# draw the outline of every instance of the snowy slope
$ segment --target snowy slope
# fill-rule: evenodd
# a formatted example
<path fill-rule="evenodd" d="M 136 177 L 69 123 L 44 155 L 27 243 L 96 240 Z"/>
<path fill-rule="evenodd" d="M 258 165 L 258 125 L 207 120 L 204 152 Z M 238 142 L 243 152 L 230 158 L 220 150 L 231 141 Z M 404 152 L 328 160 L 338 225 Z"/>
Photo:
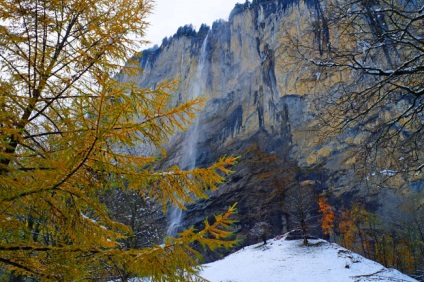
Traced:
<path fill-rule="evenodd" d="M 309 240 L 313 246 L 304 247 L 301 240 L 287 241 L 282 238 L 269 240 L 267 245 L 260 244 L 247 247 L 220 260 L 209 264 L 205 264 L 201 276 L 213 282 L 297 282 L 340 282 L 355 281 L 359 282 L 368 281 L 418 281 L 392 269 L 388 269 L 377 263 L 345 249 L 336 244 L 332 244 L 322 240 Z"/>

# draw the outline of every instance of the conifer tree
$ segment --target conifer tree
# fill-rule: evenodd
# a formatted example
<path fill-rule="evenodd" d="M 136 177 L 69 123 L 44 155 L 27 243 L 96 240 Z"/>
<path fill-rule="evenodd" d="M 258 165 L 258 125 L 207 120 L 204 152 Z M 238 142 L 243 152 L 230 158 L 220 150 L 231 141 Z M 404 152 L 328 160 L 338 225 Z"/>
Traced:
<path fill-rule="evenodd" d="M 196 274 L 199 255 L 189 244 L 196 241 L 210 248 L 231 246 L 234 242 L 222 240 L 232 234 L 225 229 L 233 222 L 230 218 L 235 209 L 231 206 L 226 214 L 216 217 L 213 223 L 205 222 L 204 229 L 196 232 L 193 228 L 182 232 L 179 238 L 167 239 L 163 245 L 140 249 L 127 249 L 119 242 L 133 233 L 129 227 L 112 220 L 98 197 L 105 191 L 119 187 L 134 190 L 144 197 L 156 198 L 165 208 L 168 203 L 182 207 L 198 198 L 207 198 L 206 190 L 215 189 L 229 171 L 227 166 L 235 163 L 235 158 L 222 158 L 210 167 L 184 171 L 175 166 L 157 172 L 152 166 L 158 157 L 147 155 L 151 148 L 163 153 L 162 145 L 176 129 L 183 129 L 194 116 L 202 102 L 199 98 L 171 108 L 169 104 L 174 86 L 171 82 L 162 83 L 154 89 L 141 89 L 135 84 L 117 81 L 118 73 L 136 75 L 140 69 L 125 62 L 143 42 L 142 38 L 147 24 L 145 20 L 152 7 L 151 0 L 0 0 L 0 224 L 0 267 L 18 274 L 48 281 L 98 280 L 111 275 L 151 277 L 155 281 L 189 280 L 191 274 Z M 135 154 L 128 154 L 121 148 L 148 148 Z"/>

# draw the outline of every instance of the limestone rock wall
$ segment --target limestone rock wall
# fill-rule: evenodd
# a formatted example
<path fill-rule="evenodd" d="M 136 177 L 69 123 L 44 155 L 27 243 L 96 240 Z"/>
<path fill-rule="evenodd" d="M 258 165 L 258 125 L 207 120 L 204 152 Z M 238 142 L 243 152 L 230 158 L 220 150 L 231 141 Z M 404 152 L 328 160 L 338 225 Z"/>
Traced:
<path fill-rule="evenodd" d="M 229 22 L 217 21 L 208 33 L 194 36 L 182 36 L 172 39 L 165 45 L 154 51 L 146 52 L 140 61 L 144 70 L 138 82 L 143 86 L 153 87 L 162 80 L 178 78 L 179 82 L 179 89 L 175 95 L 175 103 L 191 98 L 196 85 L 201 83 L 205 86 L 199 94 L 207 98 L 208 103 L 199 118 L 210 120 L 214 117 L 225 116 L 219 138 L 220 145 L 230 143 L 235 137 L 239 140 L 247 139 L 261 128 L 273 134 L 286 134 L 287 128 L 281 128 L 282 122 L 292 120 L 291 126 L 299 130 L 306 125 L 310 118 L 300 104 L 308 100 L 307 95 L 313 91 L 317 74 L 298 63 L 298 58 L 293 55 L 293 50 L 287 50 L 288 43 L 285 34 L 293 29 L 301 29 L 301 23 L 308 22 L 315 12 L 314 1 L 264 1 L 264 4 L 259 4 L 253 9 L 246 9 L 231 15 Z M 195 74 L 198 70 L 202 44 L 206 43 L 206 61 L 201 78 Z M 298 99 L 294 96 L 306 96 Z"/>
<path fill-rule="evenodd" d="M 341 140 L 318 142 L 316 133 L 313 129 L 316 124 L 313 95 L 325 91 L 332 83 L 349 79 L 349 74 L 339 73 L 321 73 L 319 68 L 308 65 L 300 59 L 292 40 L 301 37 L 319 50 L 323 49 L 330 33 L 320 19 L 323 8 L 318 0 L 276 0 L 272 1 L 255 1 L 249 6 L 238 4 L 232 12 L 229 21 L 216 21 L 211 28 L 202 27 L 200 31 L 177 35 L 165 40 L 160 48 L 147 50 L 138 59 L 143 69 L 143 74 L 136 78 L 142 87 L 153 87 L 162 80 L 179 79 L 179 84 L 173 100 L 174 104 L 201 95 L 208 100 L 193 126 L 184 132 L 176 134 L 167 147 L 169 151 L 164 164 L 184 164 L 187 153 L 187 144 L 195 147 L 194 164 L 201 167 L 211 164 L 223 155 L 241 155 L 239 164 L 233 168 L 235 172 L 218 192 L 211 194 L 211 199 L 190 206 L 183 216 L 183 225 L 187 226 L 200 224 L 208 215 L 224 211 L 230 205 L 238 201 L 239 217 L 238 233 L 247 245 L 253 240 L 247 233 L 256 221 L 267 221 L 273 224 L 275 234 L 291 227 L 287 222 L 287 215 L 284 211 L 284 190 L 296 183 L 312 183 L 315 191 L 331 190 L 342 201 L 346 201 L 360 190 L 361 184 L 356 179 L 353 168 L 354 164 L 349 148 L 359 141 L 354 137 L 341 136 Z M 315 31 L 310 29 L 316 23 L 320 25 Z"/>

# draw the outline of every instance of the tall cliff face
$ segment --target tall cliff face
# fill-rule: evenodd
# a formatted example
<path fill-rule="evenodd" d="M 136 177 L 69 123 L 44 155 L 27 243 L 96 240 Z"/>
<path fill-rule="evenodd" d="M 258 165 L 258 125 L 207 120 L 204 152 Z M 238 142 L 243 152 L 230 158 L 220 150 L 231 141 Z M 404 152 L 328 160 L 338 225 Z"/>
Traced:
<path fill-rule="evenodd" d="M 175 36 L 165 40 L 159 48 L 144 51 L 139 60 L 144 72 L 137 80 L 142 87 L 153 87 L 162 80 L 179 79 L 179 84 L 172 103 L 176 104 L 199 95 L 206 97 L 206 105 L 191 128 L 184 132 L 176 134 L 167 146 L 169 152 L 164 165 L 177 164 L 186 168 L 207 166 L 223 155 L 241 155 L 239 164 L 233 168 L 234 172 L 219 191 L 211 194 L 211 199 L 191 206 L 183 213 L 181 226 L 200 225 L 206 216 L 222 211 L 233 203 L 238 202 L 239 216 L 238 235 L 248 243 L 253 242 L 247 233 L 256 221 L 267 221 L 272 224 L 274 234 L 290 227 L 284 207 L 284 191 L 295 184 L 312 186 L 315 191 L 331 190 L 341 203 L 361 191 L 353 169 L 354 161 L 350 153 L 350 147 L 360 142 L 356 135 L 344 134 L 337 140 L 318 143 L 313 129 L 316 124 L 314 95 L 326 89 L 326 82 L 331 83 L 348 79 L 348 74 L 337 74 L 321 73 L 319 68 L 302 63 L 291 42 L 292 37 L 303 36 L 321 52 L 325 48 L 329 33 L 322 16 L 322 8 L 318 0 L 278 0 L 272 1 L 254 1 L 249 5 L 238 4 L 231 13 L 229 21 L 216 21 L 211 28 L 204 26 L 197 32 L 188 27 L 181 28 Z"/>
<path fill-rule="evenodd" d="M 285 147 L 291 145 L 294 131 L 298 131 L 305 127 L 312 117 L 308 115 L 308 94 L 313 92 L 317 75 L 314 71 L 297 64 L 293 51 L 284 48 L 288 43 L 285 34 L 294 28 L 299 29 L 314 17 L 318 17 L 319 1 L 284 1 L 266 1 L 262 4 L 258 3 L 252 8 L 235 7 L 228 22 L 220 21 L 214 23 L 212 28 L 194 35 L 189 32 L 190 36 L 180 35 L 168 40 L 157 50 L 145 51 L 140 60 L 144 74 L 138 79 L 142 86 L 154 87 L 160 81 L 176 78 L 180 80 L 179 89 L 175 94 L 175 104 L 199 94 L 207 98 L 208 103 L 200 115 L 200 131 L 204 133 L 199 143 L 208 142 L 209 146 L 221 148 L 234 142 L 249 138 L 261 130 L 281 139 L 285 139 Z M 301 140 L 296 140 L 297 146 Z"/>

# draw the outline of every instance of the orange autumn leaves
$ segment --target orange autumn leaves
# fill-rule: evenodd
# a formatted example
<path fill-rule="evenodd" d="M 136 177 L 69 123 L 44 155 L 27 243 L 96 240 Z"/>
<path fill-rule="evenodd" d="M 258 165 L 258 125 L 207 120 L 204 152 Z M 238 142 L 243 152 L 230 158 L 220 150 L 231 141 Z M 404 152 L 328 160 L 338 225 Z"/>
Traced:
<path fill-rule="evenodd" d="M 322 213 L 321 226 L 325 235 L 331 235 L 335 232 L 333 232 L 335 218 L 334 211 L 330 204 L 329 205 L 328 200 L 325 196 L 321 196 L 318 198 L 319 212 Z"/>

